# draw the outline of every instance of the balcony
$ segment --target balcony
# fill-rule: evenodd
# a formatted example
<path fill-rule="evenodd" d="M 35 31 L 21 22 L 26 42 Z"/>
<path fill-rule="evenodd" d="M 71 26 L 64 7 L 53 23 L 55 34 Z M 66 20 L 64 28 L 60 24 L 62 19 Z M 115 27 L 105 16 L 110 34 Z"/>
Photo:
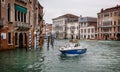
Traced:
<path fill-rule="evenodd" d="M 3 19 L 0 19 L 0 28 L 4 26 L 3 23 Z"/>
<path fill-rule="evenodd" d="M 100 32 L 103 34 L 111 34 L 111 32 L 109 31 L 105 31 L 107 32 Z"/>
<path fill-rule="evenodd" d="M 100 27 L 112 27 L 112 25 L 105 25 L 107 26 L 104 25 Z"/>
<path fill-rule="evenodd" d="M 102 25 L 97 27 L 106 27 L 104 28 L 109 27 L 114 27 L 111 25 Z"/>
<path fill-rule="evenodd" d="M 22 31 L 26 31 L 30 29 L 31 27 L 32 26 L 28 23 L 20 22 L 15 22 L 14 25 L 15 28 L 16 26 L 16 29 Z"/>

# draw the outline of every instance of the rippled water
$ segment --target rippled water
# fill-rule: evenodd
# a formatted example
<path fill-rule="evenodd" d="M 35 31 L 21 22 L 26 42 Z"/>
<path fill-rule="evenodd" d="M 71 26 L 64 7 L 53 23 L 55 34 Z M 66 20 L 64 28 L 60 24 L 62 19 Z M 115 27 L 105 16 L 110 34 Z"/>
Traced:
<path fill-rule="evenodd" d="M 27 51 L 23 49 L 16 49 L 16 50 L 0 52 L 0 72 L 120 72 L 120 41 L 80 41 L 81 45 L 83 45 L 87 47 L 88 49 L 86 54 L 81 55 L 72 57 L 66 56 L 61 54 L 58 50 L 59 47 L 65 45 L 66 42 L 67 44 L 67 40 L 58 40 L 54 42 L 56 43 L 55 44 L 54 48 L 50 48 L 48 51 L 46 44 L 44 45 L 42 50 L 36 49 L 38 50 L 27 50 Z"/>

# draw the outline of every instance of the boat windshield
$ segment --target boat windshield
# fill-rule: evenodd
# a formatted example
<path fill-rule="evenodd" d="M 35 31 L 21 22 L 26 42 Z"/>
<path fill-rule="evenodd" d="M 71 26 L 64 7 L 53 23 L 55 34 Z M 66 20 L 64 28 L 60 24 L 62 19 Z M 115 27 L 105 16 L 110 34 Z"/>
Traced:
<path fill-rule="evenodd" d="M 81 45 L 79 43 L 75 43 L 74 47 L 77 47 Z"/>
<path fill-rule="evenodd" d="M 77 47 L 81 45 L 78 43 L 69 43 L 65 45 L 67 46 L 65 47 Z"/>

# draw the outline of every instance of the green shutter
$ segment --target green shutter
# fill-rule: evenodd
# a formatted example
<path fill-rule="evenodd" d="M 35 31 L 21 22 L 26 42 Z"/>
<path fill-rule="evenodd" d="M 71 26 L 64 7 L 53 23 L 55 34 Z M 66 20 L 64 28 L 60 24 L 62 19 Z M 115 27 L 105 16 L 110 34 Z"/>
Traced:
<path fill-rule="evenodd" d="M 27 8 L 23 7 L 19 5 L 15 4 L 15 10 L 22 11 L 20 12 L 27 13 Z"/>

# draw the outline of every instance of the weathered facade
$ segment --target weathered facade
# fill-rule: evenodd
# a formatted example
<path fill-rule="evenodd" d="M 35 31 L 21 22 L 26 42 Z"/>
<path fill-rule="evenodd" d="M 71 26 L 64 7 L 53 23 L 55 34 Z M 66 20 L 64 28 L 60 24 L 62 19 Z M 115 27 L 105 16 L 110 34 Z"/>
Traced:
<path fill-rule="evenodd" d="M 82 39 L 96 39 L 97 27 L 97 18 L 93 17 L 84 17 L 80 16 L 79 19 L 79 38 Z"/>
<path fill-rule="evenodd" d="M 66 27 L 67 25 L 66 29 L 67 33 L 66 31 L 67 35 L 67 38 L 70 39 L 78 39 L 79 37 L 79 29 L 78 31 L 79 27 L 78 21 L 75 22 L 71 22 L 67 23 Z"/>
<path fill-rule="evenodd" d="M 38 48 L 40 46 L 42 48 L 44 41 L 44 37 L 43 33 L 44 23 L 45 25 L 43 17 L 44 16 L 43 12 L 43 8 L 39 2 L 38 4 L 38 28 L 39 26 L 38 31 Z M 40 43 L 39 44 L 39 42 L 40 42 Z"/>
<path fill-rule="evenodd" d="M 78 21 L 78 16 L 71 14 L 66 14 L 61 16 L 60 16 L 56 18 L 52 19 L 53 23 L 53 31 L 52 31 L 55 36 L 55 38 L 62 39 L 66 39 L 67 37 L 67 25 L 66 27 L 67 23 L 71 22 L 75 22 Z"/>
<path fill-rule="evenodd" d="M 49 35 L 52 33 L 52 28 L 53 30 L 52 25 L 53 24 L 50 24 L 46 23 L 46 34 Z"/>
<path fill-rule="evenodd" d="M 38 0 L 1 0 L 0 7 L 1 5 L 0 10 L 1 8 L 0 13 L 1 13 L 0 16 L 0 50 L 13 49 L 19 47 L 19 48 L 23 48 L 34 47 L 35 43 L 34 40 L 35 42 L 35 31 L 37 31 L 36 25 L 38 28 L 38 4 L 39 4 Z"/>
<path fill-rule="evenodd" d="M 96 15 L 98 15 L 97 26 L 97 30 L 98 34 L 97 35 L 97 39 L 102 40 L 120 40 L 120 5 L 117 5 L 117 6 L 110 8 L 105 9 L 101 9 L 101 11 Z"/>

